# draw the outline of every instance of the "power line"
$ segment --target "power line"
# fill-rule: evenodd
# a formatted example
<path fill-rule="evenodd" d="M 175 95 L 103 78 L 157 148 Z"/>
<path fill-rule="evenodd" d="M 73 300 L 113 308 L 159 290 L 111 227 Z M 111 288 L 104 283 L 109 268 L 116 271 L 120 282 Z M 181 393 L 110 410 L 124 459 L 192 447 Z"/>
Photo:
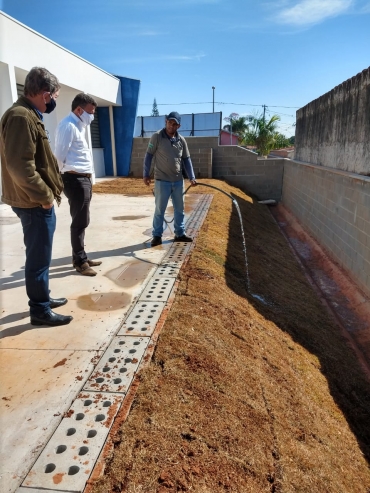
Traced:
<path fill-rule="evenodd" d="M 274 108 L 280 108 L 299 109 L 300 107 L 283 106 L 275 105 L 252 104 L 246 103 L 220 102 L 216 102 L 215 100 L 215 104 L 226 105 L 250 106 L 261 107 L 265 107 L 263 106 Z M 188 105 L 209 104 L 213 104 L 213 101 L 209 102 L 210 101 L 206 102 L 193 102 L 171 103 L 157 103 L 157 106 L 167 106 Z M 153 103 L 140 103 L 139 106 L 152 106 Z"/>

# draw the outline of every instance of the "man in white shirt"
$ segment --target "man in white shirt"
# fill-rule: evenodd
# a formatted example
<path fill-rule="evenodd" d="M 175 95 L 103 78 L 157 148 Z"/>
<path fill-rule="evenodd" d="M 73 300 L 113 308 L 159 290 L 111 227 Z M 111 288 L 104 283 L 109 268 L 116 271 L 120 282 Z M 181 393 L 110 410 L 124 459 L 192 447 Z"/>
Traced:
<path fill-rule="evenodd" d="M 97 103 L 92 97 L 81 92 L 73 100 L 71 113 L 59 123 L 56 134 L 55 145 L 55 153 L 64 184 L 64 192 L 69 202 L 72 221 L 70 229 L 73 260 L 73 265 L 78 272 L 86 276 L 94 276 L 98 273 L 91 267 L 100 265 L 102 262 L 88 259 L 84 246 L 85 231 L 90 221 L 90 205 L 92 194 L 92 187 L 91 178 L 93 171 L 92 154 L 85 137 L 86 127 L 92 123 Z"/>

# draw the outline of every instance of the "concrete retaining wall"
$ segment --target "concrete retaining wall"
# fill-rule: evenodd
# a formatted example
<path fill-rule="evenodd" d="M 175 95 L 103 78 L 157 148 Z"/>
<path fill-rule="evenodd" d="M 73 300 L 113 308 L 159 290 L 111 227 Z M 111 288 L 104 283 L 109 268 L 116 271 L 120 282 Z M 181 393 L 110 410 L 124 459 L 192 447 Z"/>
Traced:
<path fill-rule="evenodd" d="M 370 176 L 370 66 L 369 68 L 339 85 L 332 90 L 297 111 L 296 135 L 295 140 L 295 156 L 297 160 Z"/>
<path fill-rule="evenodd" d="M 264 159 L 260 158 L 254 153 L 241 147 L 235 146 L 219 146 L 217 151 L 214 155 L 213 164 L 213 177 L 222 179 L 234 186 L 238 187 L 247 193 L 253 194 L 260 200 L 271 199 L 280 200 L 282 191 L 284 159 Z"/>
<path fill-rule="evenodd" d="M 220 178 L 231 184 L 240 188 L 245 192 L 253 194 L 261 200 L 268 199 L 281 200 L 284 159 L 259 159 L 255 153 L 238 146 L 218 146 L 218 137 L 186 137 L 194 168 L 195 176 L 199 178 Z M 149 138 L 134 138 L 131 160 L 130 176 L 142 177 L 143 161 L 149 140 Z"/>
<path fill-rule="evenodd" d="M 348 273 L 365 292 L 370 296 L 370 177 L 364 177 L 354 174 L 314 165 L 285 160 L 282 202 L 297 218 L 305 230 L 309 232 Z"/>

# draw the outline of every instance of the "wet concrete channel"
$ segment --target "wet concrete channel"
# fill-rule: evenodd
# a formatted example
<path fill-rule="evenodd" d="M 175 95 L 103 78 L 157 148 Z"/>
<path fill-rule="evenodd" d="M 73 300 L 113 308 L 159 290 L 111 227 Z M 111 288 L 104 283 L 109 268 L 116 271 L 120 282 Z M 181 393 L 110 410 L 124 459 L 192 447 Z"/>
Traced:
<path fill-rule="evenodd" d="M 70 218 L 66 199 L 56 211 L 57 222 L 50 273 L 50 287 L 52 297 L 68 297 L 68 304 L 55 311 L 74 316 L 71 325 L 59 327 L 37 327 L 30 324 L 24 281 L 24 249 L 21 226 L 8 205 L 0 204 L 0 218 L 2 230 L 1 251 L 1 324 L 0 331 L 1 413 L 0 417 L 1 439 L 0 493 L 43 491 L 83 491 L 106 437 L 133 378 L 150 343 L 150 336 L 172 289 L 181 264 L 188 254 L 190 245 L 174 243 L 171 225 L 165 230 L 163 246 L 150 248 L 151 223 L 154 206 L 153 196 L 132 196 L 95 194 L 92 201 L 91 222 L 86 234 L 86 249 L 90 258 L 103 260 L 96 277 L 83 277 L 72 268 L 69 235 Z M 196 234 L 207 212 L 212 197 L 203 194 L 193 194 L 185 199 L 188 234 Z"/>

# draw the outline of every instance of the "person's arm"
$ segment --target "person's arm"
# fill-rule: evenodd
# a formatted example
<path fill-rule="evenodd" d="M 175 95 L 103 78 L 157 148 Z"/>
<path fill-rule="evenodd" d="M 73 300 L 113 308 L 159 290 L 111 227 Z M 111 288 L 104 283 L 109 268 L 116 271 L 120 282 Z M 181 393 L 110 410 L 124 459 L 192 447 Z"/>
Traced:
<path fill-rule="evenodd" d="M 189 157 L 183 158 L 183 161 L 186 172 L 189 179 L 192 185 L 195 186 L 196 184 L 195 176 L 192 163 L 190 156 Z"/>
<path fill-rule="evenodd" d="M 66 161 L 67 155 L 70 148 L 72 144 L 74 137 L 74 128 L 72 123 L 68 122 L 59 125 L 56 132 L 55 141 L 55 155 L 57 159 L 60 170 L 62 170 Z"/>
<path fill-rule="evenodd" d="M 28 195 L 30 201 L 41 205 L 47 208 L 52 207 L 54 199 L 54 194 L 47 184 L 45 183 L 36 169 L 35 160 L 37 136 L 37 132 L 31 128 L 26 118 L 19 116 L 13 116 L 9 118 L 3 131 L 3 140 L 7 169 L 14 182 Z"/>
<path fill-rule="evenodd" d="M 184 166 L 187 176 L 188 177 L 190 181 L 192 186 L 194 186 L 197 184 L 195 178 L 192 162 L 191 160 L 189 151 L 186 140 L 182 137 L 181 137 L 183 145 L 183 152 L 182 157 Z"/>
<path fill-rule="evenodd" d="M 156 151 L 157 145 L 157 138 L 158 138 L 157 134 L 153 134 L 149 142 L 146 154 L 145 155 L 143 169 L 143 180 L 145 184 L 149 186 L 151 184 L 150 171 L 153 158 L 154 155 Z"/>
<path fill-rule="evenodd" d="M 150 175 L 150 170 L 153 157 L 153 154 L 149 154 L 148 151 L 145 155 L 144 161 L 143 178 L 145 184 L 149 186 L 151 182 Z"/>

